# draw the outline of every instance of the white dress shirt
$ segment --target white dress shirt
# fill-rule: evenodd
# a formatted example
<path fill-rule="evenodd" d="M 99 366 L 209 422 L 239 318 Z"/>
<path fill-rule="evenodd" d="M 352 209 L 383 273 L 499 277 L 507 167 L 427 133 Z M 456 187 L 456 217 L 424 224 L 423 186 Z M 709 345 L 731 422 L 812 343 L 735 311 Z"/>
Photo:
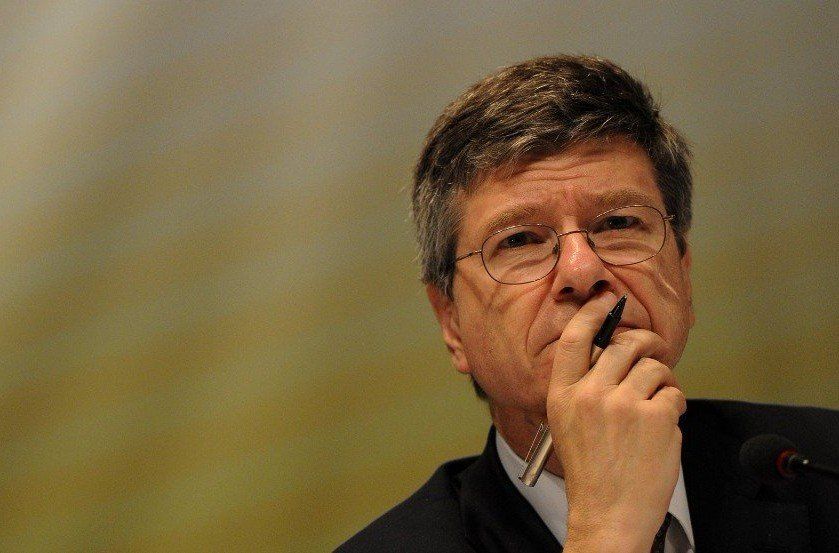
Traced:
<path fill-rule="evenodd" d="M 528 487 L 521 482 L 518 477 L 525 465 L 524 459 L 519 458 L 506 441 L 496 431 L 496 445 L 501 462 L 509 478 L 515 487 L 531 505 L 559 542 L 564 545 L 567 534 L 568 507 L 564 479 L 545 470 L 534 487 Z M 665 541 L 665 553 L 694 553 L 694 542 L 682 470 L 680 465 L 679 476 L 668 511 L 680 524 L 670 524 Z"/>

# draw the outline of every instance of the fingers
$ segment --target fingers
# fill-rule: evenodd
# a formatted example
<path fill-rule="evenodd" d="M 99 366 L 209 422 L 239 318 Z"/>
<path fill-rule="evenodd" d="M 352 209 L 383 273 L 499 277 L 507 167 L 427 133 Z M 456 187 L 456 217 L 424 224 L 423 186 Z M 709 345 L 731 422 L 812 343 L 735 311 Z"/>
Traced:
<path fill-rule="evenodd" d="M 611 292 L 604 292 L 588 302 L 572 317 L 563 330 L 557 343 L 551 380 L 553 386 L 567 386 L 575 383 L 590 370 L 589 366 L 593 339 L 601 326 L 607 314 L 617 303 L 617 296 Z"/>
<path fill-rule="evenodd" d="M 603 385 L 615 385 L 622 382 L 639 359 L 644 358 L 650 358 L 663 361 L 668 351 L 667 343 L 657 334 L 648 330 L 632 329 L 615 336 L 601 355 L 598 361 L 592 369 L 588 378 L 593 380 L 597 380 Z M 644 397 L 645 399 L 650 396 L 652 392 Z"/>
<path fill-rule="evenodd" d="M 628 393 L 635 399 L 651 399 L 660 388 L 667 386 L 679 388 L 675 375 L 669 367 L 654 359 L 643 356 L 633 367 L 617 388 Z"/>
<path fill-rule="evenodd" d="M 687 408 L 687 401 L 683 392 L 678 388 L 671 386 L 666 386 L 659 389 L 650 400 L 650 404 L 655 408 L 659 409 L 669 415 L 675 423 L 678 423 L 679 417 L 685 413 Z"/>
<path fill-rule="evenodd" d="M 686 408 L 686 400 L 672 371 L 663 361 L 667 359 L 669 345 L 656 333 L 641 329 L 632 329 L 616 335 L 593 368 L 589 367 L 592 342 L 606 315 L 614 306 L 617 299 L 613 293 L 605 292 L 585 304 L 566 326 L 557 344 L 551 381 L 551 386 L 564 388 L 579 383 L 582 387 L 578 389 L 582 395 L 595 397 L 605 392 L 604 399 L 612 398 L 619 403 L 627 405 L 634 402 L 643 402 L 648 405 L 643 408 L 661 412 L 676 421 Z"/>

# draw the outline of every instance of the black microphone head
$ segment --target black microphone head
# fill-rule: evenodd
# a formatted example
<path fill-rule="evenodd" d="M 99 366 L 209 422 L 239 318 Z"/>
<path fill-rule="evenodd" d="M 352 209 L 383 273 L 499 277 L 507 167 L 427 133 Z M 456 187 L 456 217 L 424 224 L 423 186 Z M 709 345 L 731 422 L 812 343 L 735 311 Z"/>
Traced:
<path fill-rule="evenodd" d="M 777 483 L 791 478 L 793 474 L 784 470 L 783 463 L 779 461 L 785 452 L 797 452 L 795 445 L 788 439 L 778 435 L 770 434 L 763 434 L 751 438 L 744 443 L 741 448 L 739 458 L 741 465 L 755 478 L 765 483 Z"/>

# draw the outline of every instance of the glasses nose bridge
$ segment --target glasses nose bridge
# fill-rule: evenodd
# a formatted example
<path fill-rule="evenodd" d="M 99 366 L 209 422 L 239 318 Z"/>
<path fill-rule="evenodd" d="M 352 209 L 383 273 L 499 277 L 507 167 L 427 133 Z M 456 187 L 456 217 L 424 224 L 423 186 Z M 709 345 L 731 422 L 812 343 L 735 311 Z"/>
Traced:
<path fill-rule="evenodd" d="M 562 237 L 574 234 L 580 233 L 585 235 L 586 242 L 592 250 L 596 253 L 595 246 L 589 235 L 589 230 L 585 229 L 577 229 L 559 233 L 557 233 L 557 246 L 558 250 L 562 250 L 560 245 Z M 559 253 L 559 251 L 556 252 Z"/>

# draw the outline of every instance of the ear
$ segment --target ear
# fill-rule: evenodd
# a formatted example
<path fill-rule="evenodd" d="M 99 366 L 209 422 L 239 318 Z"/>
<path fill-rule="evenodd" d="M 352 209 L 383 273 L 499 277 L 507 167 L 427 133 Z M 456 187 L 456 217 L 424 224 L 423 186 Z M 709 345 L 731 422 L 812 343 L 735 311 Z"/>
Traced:
<path fill-rule="evenodd" d="M 426 284 L 426 292 L 442 330 L 443 339 L 451 356 L 452 362 L 457 371 L 464 374 L 470 374 L 471 370 L 468 365 L 461 339 L 461 334 L 458 311 L 454 301 L 433 284 Z"/>
<path fill-rule="evenodd" d="M 694 325 L 695 321 L 695 313 L 693 308 L 692 295 L 691 273 L 692 257 L 690 245 L 686 243 L 685 248 L 685 252 L 680 261 L 682 273 L 682 277 L 685 284 L 685 288 L 689 298 L 689 322 L 691 328 Z"/>

